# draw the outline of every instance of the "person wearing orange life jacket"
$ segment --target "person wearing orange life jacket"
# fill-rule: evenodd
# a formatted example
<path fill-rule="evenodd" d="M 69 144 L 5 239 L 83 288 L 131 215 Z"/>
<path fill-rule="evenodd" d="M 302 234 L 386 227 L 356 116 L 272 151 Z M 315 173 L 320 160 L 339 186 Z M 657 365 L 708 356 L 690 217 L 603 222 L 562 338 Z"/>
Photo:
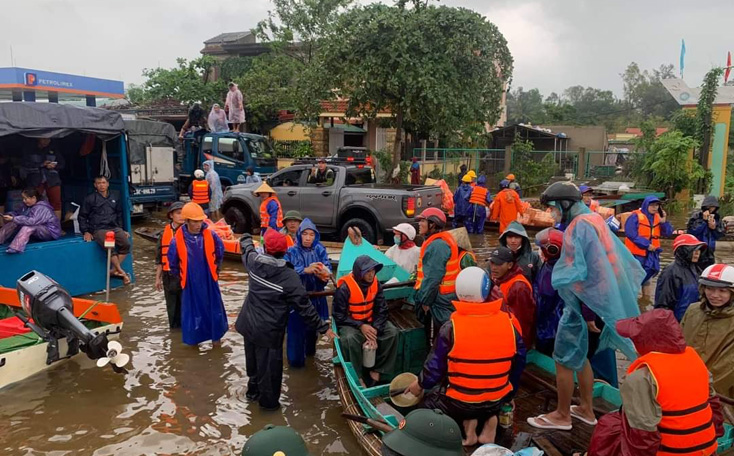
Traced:
<path fill-rule="evenodd" d="M 662 210 L 659 199 L 655 196 L 649 196 L 644 199 L 640 209 L 635 211 L 630 215 L 625 223 L 625 245 L 640 263 L 647 274 L 642 282 L 643 295 L 650 299 L 654 299 L 654 287 L 650 280 L 660 272 L 660 254 L 661 250 L 660 237 L 668 237 L 672 235 L 673 231 L 672 225 L 667 221 L 666 213 Z"/>
<path fill-rule="evenodd" d="M 522 329 L 523 340 L 528 348 L 532 348 L 535 340 L 536 306 L 532 285 L 524 275 L 522 270 L 516 262 L 512 252 L 508 247 L 499 246 L 491 251 L 489 260 L 492 280 L 500 289 L 504 297 L 507 307 L 517 319 Z"/>
<path fill-rule="evenodd" d="M 194 180 L 189 184 L 188 194 L 192 202 L 197 203 L 208 214 L 209 205 L 212 195 L 212 191 L 208 181 L 206 179 L 204 171 L 196 169 L 194 173 Z"/>
<path fill-rule="evenodd" d="M 593 212 L 598 212 L 600 205 L 598 201 L 593 199 L 593 189 L 586 185 L 580 185 L 579 189 L 582 195 L 582 200 L 587 207 Z"/>
<path fill-rule="evenodd" d="M 383 294 L 382 286 L 375 276 L 384 266 L 366 255 L 361 255 L 355 259 L 351 273 L 339 279 L 333 302 L 333 316 L 338 328 L 340 339 L 346 360 L 351 362 L 359 374 L 362 370 L 363 362 L 363 346 L 367 343 L 376 349 L 375 366 L 365 367 L 370 373 L 364 378 L 367 385 L 372 386 L 379 382 L 381 374 L 391 374 L 397 357 L 399 331 L 388 319 L 388 307 Z"/>
<path fill-rule="evenodd" d="M 655 309 L 639 316 L 618 321 L 616 327 L 620 335 L 631 339 L 640 357 L 629 366 L 625 382 L 621 385 L 622 409 L 601 417 L 593 433 L 588 452 L 589 456 L 634 456 L 713 455 L 717 449 L 717 437 L 723 435 L 723 417 L 719 400 L 713 387 L 710 373 L 696 350 L 687 345 L 679 325 L 672 312 L 666 309 Z"/>
<path fill-rule="evenodd" d="M 467 231 L 471 234 L 482 234 L 484 230 L 484 226 L 487 216 L 487 209 L 492 202 L 491 194 L 486 187 L 486 177 L 483 175 L 478 178 L 476 184 L 473 188 L 469 200 L 469 210 L 466 216 L 466 225 Z"/>
<path fill-rule="evenodd" d="M 293 210 L 289 210 L 283 218 L 284 227 L 280 231 L 281 234 L 287 235 L 286 242 L 288 248 L 293 247 L 296 243 L 297 239 L 297 235 L 301 222 L 304 220 L 299 211 Z"/>
<path fill-rule="evenodd" d="M 424 390 L 431 390 L 439 386 L 425 397 L 423 407 L 441 411 L 463 425 L 466 436 L 464 446 L 472 446 L 479 442 L 483 444 L 494 442 L 498 414 L 504 404 L 510 403 L 519 385 L 520 377 L 525 366 L 526 350 L 523 340 L 509 313 L 503 310 L 503 299 L 499 296 L 493 299 L 490 295 L 492 284 L 487 272 L 477 267 L 471 267 L 462 271 L 457 278 L 455 310 L 448 322 L 441 327 L 439 335 L 426 361 L 419 378 L 407 388 L 413 395 L 419 395 Z M 477 436 L 476 430 L 479 423 L 486 420 L 481 435 Z"/>
<path fill-rule="evenodd" d="M 156 246 L 156 275 L 155 290 L 164 292 L 170 329 L 181 327 L 181 288 L 179 279 L 171 275 L 168 259 L 168 252 L 175 233 L 185 222 L 185 220 L 182 215 L 182 210 L 184 206 L 184 202 L 174 202 L 168 209 L 168 216 L 170 223 L 165 226 Z"/>
<path fill-rule="evenodd" d="M 509 188 L 509 181 L 503 179 L 500 183 L 500 192 L 496 195 L 492 204 L 490 216 L 490 221 L 499 222 L 499 232 L 504 232 L 512 221 L 516 221 L 518 215 L 522 213 L 524 209 L 520 197 L 517 192 Z"/>
<path fill-rule="evenodd" d="M 204 223 L 206 215 L 201 207 L 195 203 L 191 202 L 184 205 L 181 216 L 187 221 L 176 232 L 169 246 L 168 259 L 171 275 L 179 278 L 182 290 L 181 322 L 183 342 L 188 345 L 196 345 L 210 339 L 216 347 L 220 344 L 220 340 L 229 327 L 218 283 L 218 271 L 223 259 L 224 249 L 222 241 L 217 234 Z"/>
<path fill-rule="evenodd" d="M 449 319 L 451 314 L 455 310 L 452 303 L 456 298 L 455 291 L 455 282 L 460 270 L 459 248 L 456 241 L 450 233 L 443 230 L 446 224 L 446 217 L 443 211 L 437 208 L 428 208 L 416 217 L 419 223 L 419 232 L 425 240 L 421 248 L 418 264 L 414 299 L 417 318 L 424 323 L 429 340 L 433 339 L 441 325 Z"/>
<path fill-rule="evenodd" d="M 275 191 L 264 181 L 253 193 L 254 196 L 261 198 L 260 213 L 260 220 L 261 236 L 264 236 L 265 231 L 269 228 L 279 231 L 283 228 L 283 217 L 282 208 Z"/>

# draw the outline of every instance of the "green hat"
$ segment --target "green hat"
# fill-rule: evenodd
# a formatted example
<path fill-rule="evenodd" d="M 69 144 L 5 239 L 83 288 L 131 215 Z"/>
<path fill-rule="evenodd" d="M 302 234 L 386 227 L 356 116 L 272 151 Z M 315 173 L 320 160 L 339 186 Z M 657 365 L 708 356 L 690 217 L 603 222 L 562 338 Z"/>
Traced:
<path fill-rule="evenodd" d="M 283 222 L 290 220 L 294 220 L 303 221 L 303 218 L 300 212 L 295 210 L 291 210 L 286 212 L 284 217 L 283 218 Z"/>
<path fill-rule="evenodd" d="M 297 432 L 286 426 L 282 426 L 266 425 L 264 428 L 253 435 L 248 439 L 242 451 L 242 456 L 310 456 L 306 447 L 305 441 Z"/>
<path fill-rule="evenodd" d="M 400 424 L 398 429 L 386 434 L 383 438 L 383 443 L 392 450 L 401 454 L 420 454 L 424 456 L 464 456 L 464 451 L 462 445 L 461 431 L 457 423 L 451 418 L 445 415 L 439 410 L 418 409 L 410 412 Z"/>

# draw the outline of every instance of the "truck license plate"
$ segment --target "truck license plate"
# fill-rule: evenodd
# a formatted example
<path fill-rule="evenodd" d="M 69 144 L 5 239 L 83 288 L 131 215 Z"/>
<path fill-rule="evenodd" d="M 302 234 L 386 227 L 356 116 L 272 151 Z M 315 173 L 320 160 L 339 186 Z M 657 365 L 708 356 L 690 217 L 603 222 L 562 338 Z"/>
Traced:
<path fill-rule="evenodd" d="M 136 214 L 140 214 L 144 213 L 144 208 L 143 204 L 133 204 L 133 213 Z"/>

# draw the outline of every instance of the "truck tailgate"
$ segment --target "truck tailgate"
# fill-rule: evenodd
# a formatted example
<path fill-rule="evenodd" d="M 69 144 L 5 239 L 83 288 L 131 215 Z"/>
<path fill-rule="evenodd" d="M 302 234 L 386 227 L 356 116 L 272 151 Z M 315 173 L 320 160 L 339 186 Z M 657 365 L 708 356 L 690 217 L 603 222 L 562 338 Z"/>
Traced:
<path fill-rule="evenodd" d="M 417 207 L 419 212 L 423 209 L 430 207 L 434 207 L 441 208 L 442 204 L 443 196 L 441 188 L 437 186 L 421 186 L 413 189 L 419 196 Z"/>

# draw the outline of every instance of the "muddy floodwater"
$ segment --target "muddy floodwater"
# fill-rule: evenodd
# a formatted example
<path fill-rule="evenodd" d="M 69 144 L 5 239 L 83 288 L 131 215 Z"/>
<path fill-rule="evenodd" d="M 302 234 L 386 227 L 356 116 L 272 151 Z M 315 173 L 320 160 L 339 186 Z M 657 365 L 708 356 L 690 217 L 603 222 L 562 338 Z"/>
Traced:
<path fill-rule="evenodd" d="M 124 351 L 132 356 L 128 375 L 117 375 L 110 369 L 99 369 L 90 361 L 80 357 L 0 391 L 0 455 L 114 455 L 118 456 L 164 454 L 228 455 L 239 454 L 247 438 L 267 424 L 288 425 L 303 434 L 313 455 L 360 454 L 360 450 L 343 419 L 331 367 L 332 349 L 324 340 L 320 341 L 315 357 L 303 369 L 285 369 L 281 412 L 264 412 L 245 399 L 247 377 L 245 372 L 243 338 L 232 329 L 225 335 L 221 349 L 205 344 L 196 348 L 183 345 L 180 332 L 168 330 L 163 293 L 155 291 L 154 244 L 135 235 L 134 246 L 136 284 L 112 291 L 110 299 L 118 305 L 125 322 L 120 340 Z M 246 277 L 241 263 L 225 260 L 220 278 L 220 285 L 231 327 L 234 323 L 248 288 Z M 497 233 L 491 231 L 483 236 L 474 236 L 471 241 L 480 251 L 497 244 Z M 663 265 L 671 261 L 670 243 L 666 241 Z M 146 226 L 163 226 L 162 218 L 145 221 Z M 69 267 L 74 268 L 74 258 L 67 258 Z M 723 257 L 730 263 L 734 258 Z"/>

